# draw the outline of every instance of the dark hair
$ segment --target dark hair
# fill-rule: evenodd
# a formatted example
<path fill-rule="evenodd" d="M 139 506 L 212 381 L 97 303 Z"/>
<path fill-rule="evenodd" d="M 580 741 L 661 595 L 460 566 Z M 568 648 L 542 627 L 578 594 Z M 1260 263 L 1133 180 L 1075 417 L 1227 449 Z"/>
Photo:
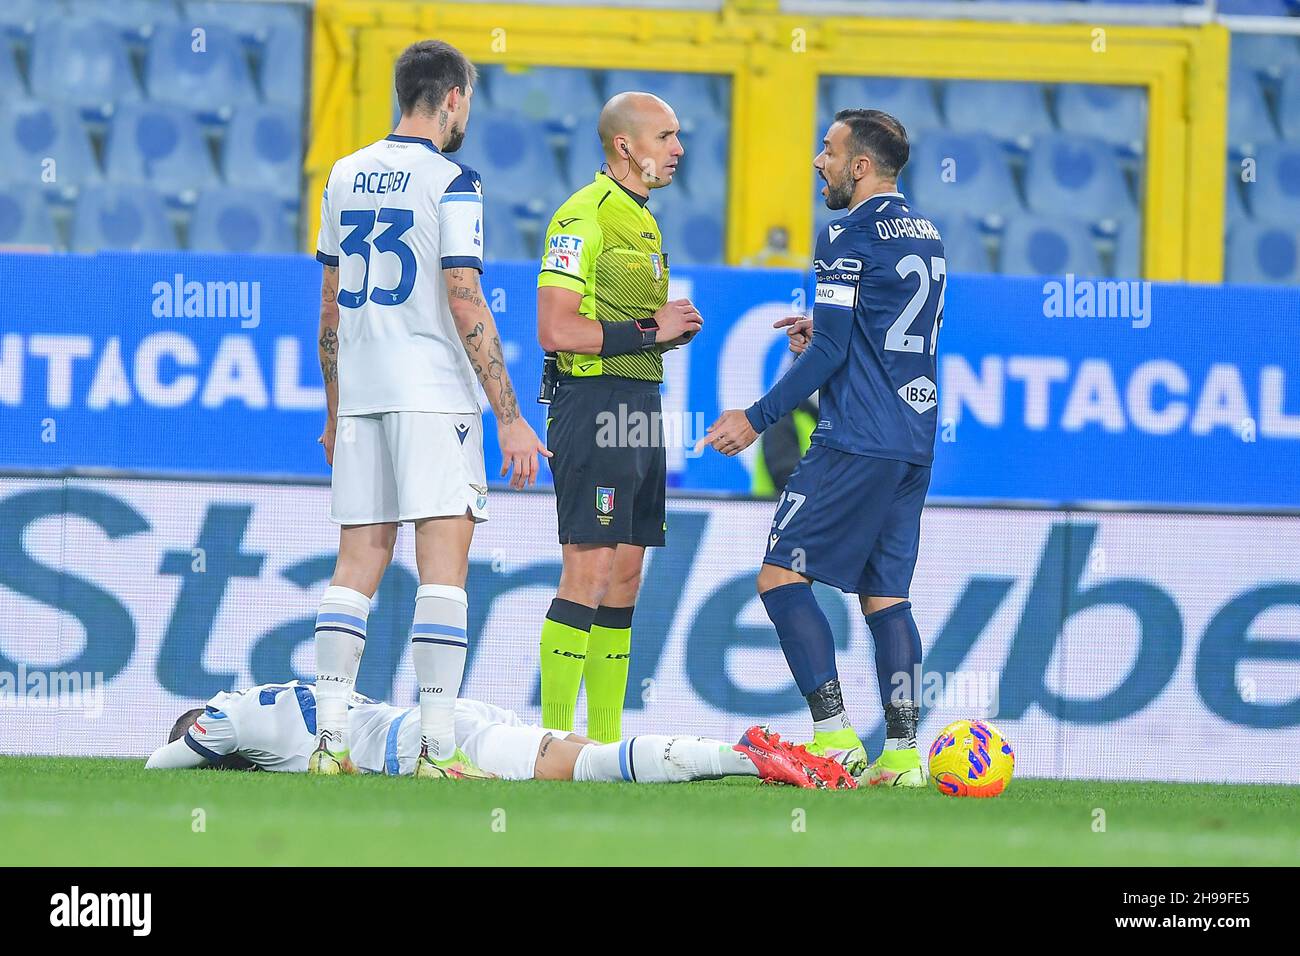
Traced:
<path fill-rule="evenodd" d="M 477 70 L 471 61 L 460 51 L 446 42 L 435 40 L 424 40 L 412 44 L 400 55 L 395 67 L 395 86 L 401 113 L 405 116 L 417 110 L 430 116 L 439 108 L 449 92 L 454 88 L 466 92 L 477 79 Z"/>
<path fill-rule="evenodd" d="M 880 176 L 895 179 L 907 163 L 910 155 L 910 146 L 905 128 L 897 118 L 882 111 L 871 109 L 842 109 L 835 114 L 834 120 L 845 124 L 850 130 L 849 144 L 852 154 L 866 154 L 871 158 Z"/>
<path fill-rule="evenodd" d="M 201 715 L 204 713 L 204 708 L 196 708 L 185 713 L 178 718 L 171 730 L 168 737 L 168 743 L 171 743 L 181 738 Z"/>

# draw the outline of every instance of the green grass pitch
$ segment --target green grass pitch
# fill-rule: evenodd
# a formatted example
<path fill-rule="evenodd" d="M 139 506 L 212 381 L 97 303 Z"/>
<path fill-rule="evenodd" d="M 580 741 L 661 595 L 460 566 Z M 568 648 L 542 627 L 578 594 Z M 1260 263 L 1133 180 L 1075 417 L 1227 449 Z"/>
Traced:
<path fill-rule="evenodd" d="M 145 772 L 140 761 L 55 758 L 0 758 L 0 846 L 9 865 L 271 865 L 339 863 L 382 865 L 624 864 L 629 865 L 895 865 L 902 864 L 1147 865 L 1280 865 L 1300 859 L 1300 818 L 1295 787 L 1111 783 L 1018 780 L 998 799 L 948 799 L 932 791 L 815 792 L 735 780 L 678 785 L 584 784 L 552 782 L 428 783 L 402 777 L 314 778 L 296 775 L 198 771 Z M 346 859 L 322 851 L 322 834 L 329 834 Z M 1104 811 L 1105 832 L 1096 832 L 1097 811 Z"/>

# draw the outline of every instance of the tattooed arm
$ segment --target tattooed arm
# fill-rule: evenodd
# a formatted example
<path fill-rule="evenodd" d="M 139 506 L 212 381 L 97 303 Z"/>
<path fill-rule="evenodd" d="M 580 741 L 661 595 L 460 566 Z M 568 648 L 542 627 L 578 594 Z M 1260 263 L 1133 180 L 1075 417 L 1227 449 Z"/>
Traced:
<path fill-rule="evenodd" d="M 511 484 L 516 488 L 535 483 L 538 471 L 537 453 L 551 457 L 545 447 L 522 416 L 517 396 L 506 367 L 499 335 L 494 318 L 482 295 L 477 270 L 472 268 L 453 268 L 444 270 L 451 314 L 467 356 L 497 417 L 499 438 L 503 454 L 502 477 L 514 469 Z"/>
<path fill-rule="evenodd" d="M 339 309 L 337 302 L 337 295 L 339 278 L 337 266 L 325 265 L 323 272 L 318 343 L 318 354 L 327 400 L 327 418 L 323 432 L 318 442 L 324 446 L 327 463 L 332 463 L 338 404 L 338 389 L 337 374 Z"/>

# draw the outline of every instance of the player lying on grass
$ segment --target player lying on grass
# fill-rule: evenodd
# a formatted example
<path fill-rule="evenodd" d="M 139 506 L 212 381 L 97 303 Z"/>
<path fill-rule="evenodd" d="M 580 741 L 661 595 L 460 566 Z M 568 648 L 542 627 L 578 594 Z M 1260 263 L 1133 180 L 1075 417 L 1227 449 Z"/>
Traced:
<path fill-rule="evenodd" d="M 663 783 L 745 776 L 807 788 L 850 789 L 857 785 L 838 763 L 789 744 L 761 727 L 751 728 L 736 745 L 692 736 L 639 735 L 618 743 L 598 744 L 577 735 L 523 724 L 515 713 L 483 702 L 459 698 L 455 704 L 455 736 L 472 763 L 489 775 L 509 780 L 630 781 L 640 783 Z M 306 772 L 315 745 L 317 704 L 314 685 L 294 681 L 215 695 L 204 708 L 188 711 L 175 722 L 167 744 L 150 755 L 147 769 L 208 768 Z M 414 772 L 421 748 L 419 707 L 402 708 L 353 694 L 348 712 L 352 762 L 362 772 L 409 776 Z"/>

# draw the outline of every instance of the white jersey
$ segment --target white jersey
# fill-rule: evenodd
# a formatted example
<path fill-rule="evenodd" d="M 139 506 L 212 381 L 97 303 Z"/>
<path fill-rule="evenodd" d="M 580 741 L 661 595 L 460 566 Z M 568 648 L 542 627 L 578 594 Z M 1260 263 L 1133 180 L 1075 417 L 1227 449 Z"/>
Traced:
<path fill-rule="evenodd" d="M 393 411 L 480 413 L 476 378 L 452 319 L 443 269 L 463 267 L 483 271 L 482 186 L 478 173 L 444 155 L 427 139 L 393 134 L 337 161 L 332 169 L 322 201 L 317 260 L 339 268 L 339 338 L 338 359 L 339 415 L 365 415 Z"/>
<path fill-rule="evenodd" d="M 205 710 L 183 737 L 188 747 L 214 765 L 230 755 L 241 756 L 263 770 L 305 773 L 309 757 L 316 744 L 316 702 L 313 684 L 292 681 L 281 684 L 262 685 L 241 691 L 217 693 L 207 703 Z M 404 775 L 412 774 L 421 744 L 419 707 L 402 708 L 353 694 L 349 707 L 349 744 L 351 759 L 362 772 Z M 532 778 L 531 758 L 544 732 L 539 728 L 530 728 L 520 755 L 506 754 L 505 761 L 491 751 L 500 749 L 501 739 L 490 734 L 495 728 L 526 728 L 515 713 L 480 701 L 457 699 L 455 710 L 455 731 L 458 744 L 469 753 L 478 753 L 482 763 L 508 779 Z"/>

